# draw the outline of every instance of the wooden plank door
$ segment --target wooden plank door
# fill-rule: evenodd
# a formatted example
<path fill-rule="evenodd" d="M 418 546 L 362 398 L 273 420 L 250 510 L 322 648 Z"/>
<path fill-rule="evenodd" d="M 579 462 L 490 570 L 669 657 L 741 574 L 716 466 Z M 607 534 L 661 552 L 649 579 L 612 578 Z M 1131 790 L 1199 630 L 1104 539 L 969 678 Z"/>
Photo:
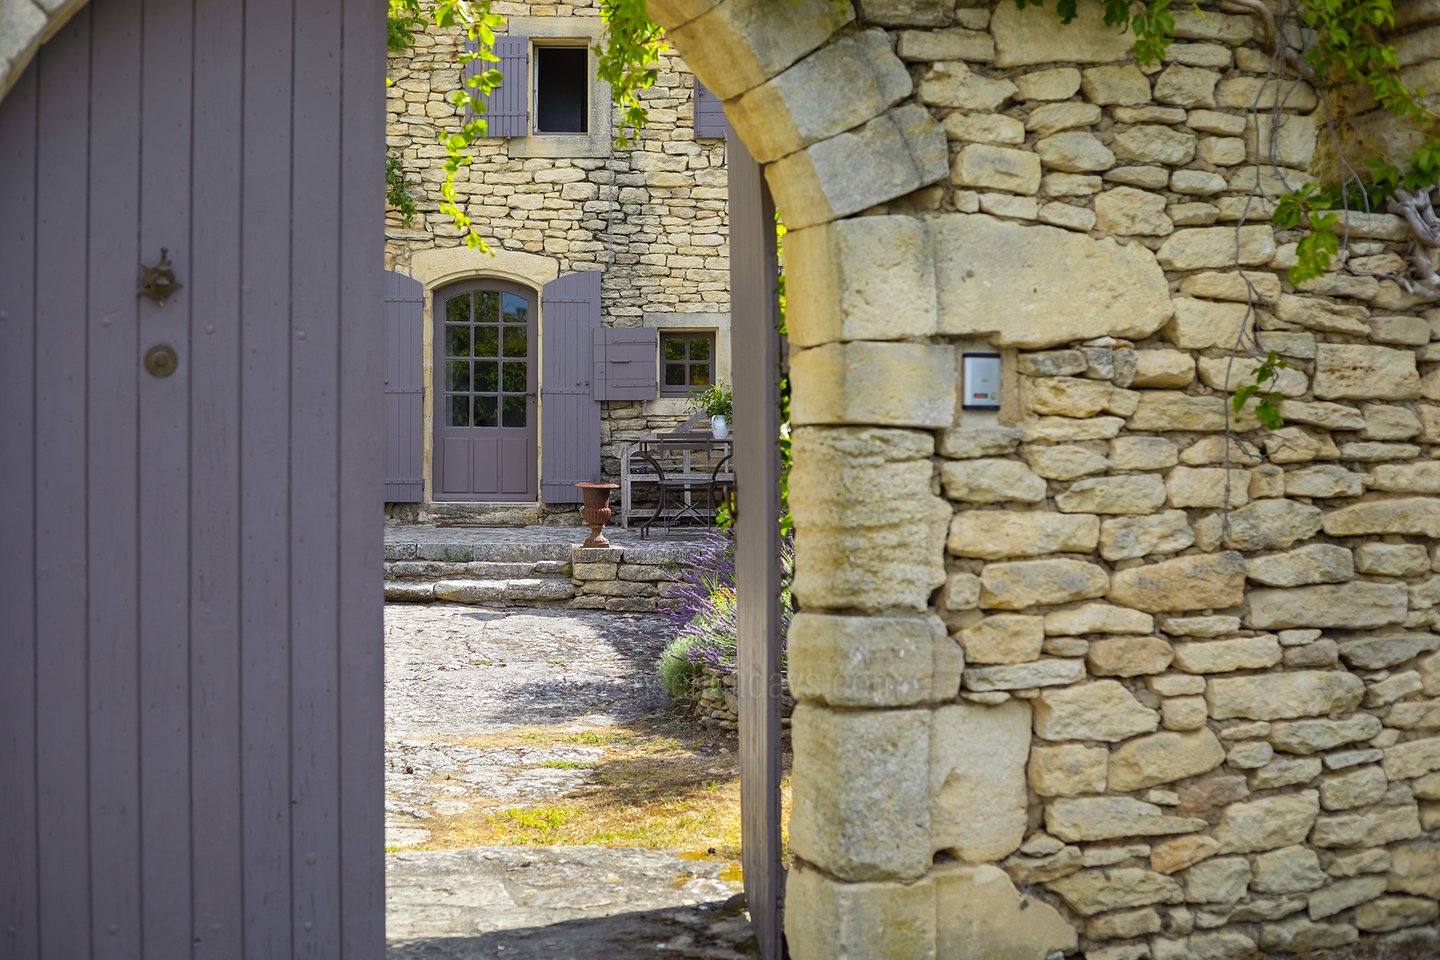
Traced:
<path fill-rule="evenodd" d="M 763 958 L 777 960 L 783 956 L 783 911 L 784 875 L 781 858 L 780 567 L 779 514 L 779 387 L 780 365 L 775 209 L 759 166 L 733 132 L 727 138 L 731 243 L 731 305 L 734 342 L 748 345 L 734 356 L 737 603 L 739 625 L 737 680 L 741 770 L 742 861 L 746 898 Z"/>
<path fill-rule="evenodd" d="M 0 955 L 17 960 L 156 957 L 350 957 L 377 960 L 383 955 L 381 547 L 383 456 L 380 420 L 383 186 L 377 159 L 383 152 L 384 14 L 369 0 L 91 0 L 45 45 L 0 109 L 0 525 L 0 605 L 5 611 L 0 700 Z M 155 266 L 165 250 L 179 284 L 161 304 L 136 294 L 143 266 Z"/>
<path fill-rule="evenodd" d="M 470 501 L 535 501 L 537 497 L 538 435 L 536 392 L 536 306 L 534 293 L 521 285 L 489 280 L 463 282 L 436 292 L 434 310 L 434 472 L 432 492 L 435 500 Z"/>
<path fill-rule="evenodd" d="M 573 484 L 601 480 L 601 406 L 593 390 L 595 336 L 601 329 L 601 273 L 593 271 L 563 275 L 545 286 L 542 292 L 543 376 L 541 385 L 542 455 L 541 492 L 545 503 L 581 503 L 581 491 Z"/>
<path fill-rule="evenodd" d="M 387 270 L 384 312 L 384 360 L 385 502 L 417 503 L 423 501 L 423 326 L 424 286 L 413 278 Z"/>

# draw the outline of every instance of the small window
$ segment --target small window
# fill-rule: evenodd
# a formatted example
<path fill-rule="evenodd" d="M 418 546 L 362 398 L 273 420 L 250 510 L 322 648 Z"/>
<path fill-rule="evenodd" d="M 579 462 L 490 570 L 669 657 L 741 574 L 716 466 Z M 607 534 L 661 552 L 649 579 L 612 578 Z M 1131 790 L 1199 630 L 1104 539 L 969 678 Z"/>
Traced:
<path fill-rule="evenodd" d="M 534 51 L 535 113 L 535 131 L 544 134 L 584 134 L 588 132 L 590 78 L 588 60 L 589 52 L 586 46 L 537 46 Z"/>
<path fill-rule="evenodd" d="M 667 333 L 660 334 L 661 376 L 660 393 L 661 397 L 685 397 L 696 391 L 712 386 L 715 378 L 714 356 L 715 336 L 713 332 Z"/>

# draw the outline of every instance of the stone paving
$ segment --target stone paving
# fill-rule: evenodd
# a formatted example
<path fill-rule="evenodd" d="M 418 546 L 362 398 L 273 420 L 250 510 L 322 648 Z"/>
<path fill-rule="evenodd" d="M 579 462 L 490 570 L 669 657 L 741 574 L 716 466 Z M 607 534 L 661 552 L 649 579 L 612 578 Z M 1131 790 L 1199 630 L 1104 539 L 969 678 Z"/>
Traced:
<path fill-rule="evenodd" d="M 386 832 L 390 953 L 391 959 L 520 957 L 553 960 L 592 955 L 597 947 L 616 957 L 644 956 L 726 958 L 744 956 L 750 935 L 744 916 L 722 906 L 740 887 L 721 875 L 727 864 L 666 851 L 591 847 L 483 847 L 459 850 L 415 850 L 431 839 L 430 821 L 487 802 L 523 807 L 563 795 L 584 783 L 588 771 L 569 766 L 597 758 L 604 750 L 588 745 L 484 746 L 506 731 L 607 729 L 665 711 L 669 702 L 654 680 L 653 662 L 673 629 L 663 616 L 546 610 L 495 611 L 470 606 L 393 604 L 386 607 Z"/>

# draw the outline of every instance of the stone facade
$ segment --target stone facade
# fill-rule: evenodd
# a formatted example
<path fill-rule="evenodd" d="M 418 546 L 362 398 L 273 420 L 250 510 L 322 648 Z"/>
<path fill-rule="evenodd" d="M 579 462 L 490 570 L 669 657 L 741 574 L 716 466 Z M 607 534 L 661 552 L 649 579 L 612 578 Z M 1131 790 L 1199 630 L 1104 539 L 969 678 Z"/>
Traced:
<path fill-rule="evenodd" d="M 1051 10 L 952 0 L 865 0 L 855 10 L 818 0 L 775 13 L 746 0 L 651 4 L 748 143 L 766 144 L 767 177 L 788 225 L 798 613 L 791 639 L 795 761 L 788 932 L 795 957 L 1224 958 L 1303 953 L 1380 939 L 1395 956 L 1440 952 L 1440 638 L 1437 634 L 1440 404 L 1440 310 L 1377 274 L 1397 267 L 1408 233 L 1394 216 L 1350 217 L 1351 266 L 1294 289 L 1286 278 L 1298 236 L 1270 226 L 1273 196 L 1307 180 L 1317 147 L 1317 95 L 1302 82 L 1264 80 L 1270 64 L 1250 18 L 1207 5 L 1175 11 L 1177 39 L 1162 64 L 1140 68 L 1091 2 L 1064 28 Z M 1243 326 L 1289 363 L 1276 384 L 1287 426 L 1271 433 L 1227 397 L 1258 365 Z M 999 348 L 1004 396 L 998 414 L 961 410 L 960 356 Z M 849 94 L 819 106 L 821 86 Z"/>
<path fill-rule="evenodd" d="M 693 76 L 678 56 L 665 57 L 654 87 L 644 95 L 650 121 L 631 148 L 612 147 L 619 119 L 606 84 L 596 81 L 590 92 L 591 122 L 606 132 L 587 138 L 554 137 L 486 138 L 475 143 L 473 163 L 456 174 L 456 197 L 498 256 L 494 259 L 467 249 L 449 217 L 438 210 L 446 153 L 438 137 L 458 131 L 463 119 L 448 98 L 460 86 L 461 70 L 456 58 L 464 33 L 432 29 L 415 37 L 411 51 L 391 55 L 387 96 L 388 147 L 400 160 L 419 213 L 408 223 L 393 209 L 386 215 L 386 267 L 421 279 L 429 293 L 455 280 L 486 276 L 517 281 L 536 289 L 558 274 L 602 270 L 603 324 L 715 333 L 717 379 L 729 382 L 730 343 L 727 184 L 724 140 L 695 136 Z M 510 33 L 548 39 L 595 42 L 601 35 L 598 4 L 591 0 L 538 3 L 495 3 L 492 10 L 506 16 Z M 684 399 L 657 398 L 649 401 L 605 401 L 602 417 L 602 465 L 607 479 L 617 477 L 619 447 L 656 430 L 671 428 L 687 416 Z M 430 476 L 433 405 L 428 394 L 425 403 L 426 478 Z M 427 301 L 424 365 L 427 384 L 431 380 L 431 307 Z"/>

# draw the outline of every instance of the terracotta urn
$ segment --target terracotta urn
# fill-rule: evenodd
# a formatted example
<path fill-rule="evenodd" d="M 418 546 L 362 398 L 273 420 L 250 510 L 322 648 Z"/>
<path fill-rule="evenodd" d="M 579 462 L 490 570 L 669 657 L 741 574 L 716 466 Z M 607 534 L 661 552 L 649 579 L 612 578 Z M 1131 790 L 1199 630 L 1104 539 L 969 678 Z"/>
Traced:
<path fill-rule="evenodd" d="M 585 548 L 609 547 L 610 543 L 601 531 L 614 514 L 609 504 L 610 491 L 618 489 L 618 485 L 613 483 L 592 483 L 582 482 L 574 484 L 582 490 L 583 498 L 581 517 L 591 529 L 591 534 L 581 546 Z"/>

